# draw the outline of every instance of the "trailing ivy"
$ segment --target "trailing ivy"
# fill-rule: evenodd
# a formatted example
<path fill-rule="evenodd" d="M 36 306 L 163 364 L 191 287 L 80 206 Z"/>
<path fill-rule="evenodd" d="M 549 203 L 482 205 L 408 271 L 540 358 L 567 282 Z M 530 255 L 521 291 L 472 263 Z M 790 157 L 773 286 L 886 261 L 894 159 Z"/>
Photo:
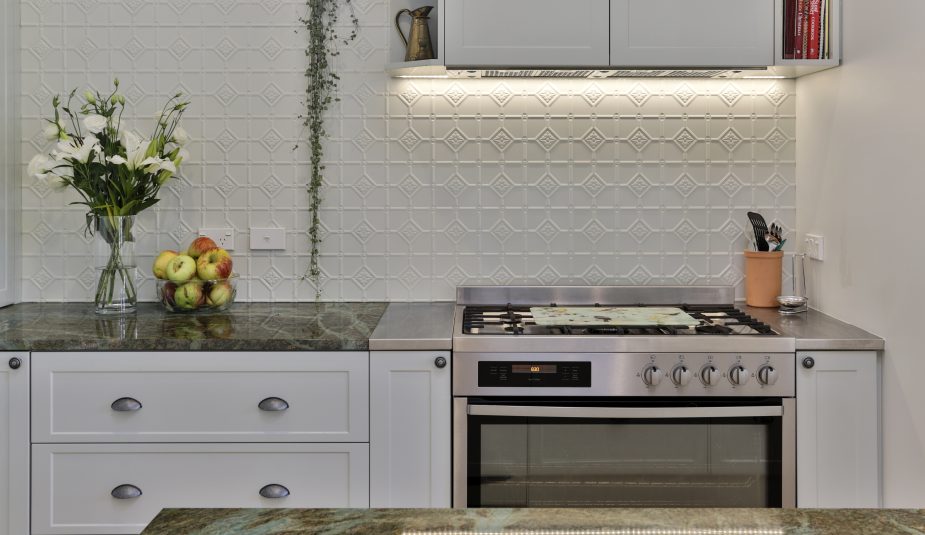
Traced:
<path fill-rule="evenodd" d="M 320 296 L 320 270 L 318 260 L 321 240 L 319 211 L 322 200 L 322 187 L 324 183 L 323 140 L 327 134 L 324 124 L 325 115 L 333 103 L 339 101 L 337 94 L 339 77 L 334 68 L 335 59 L 339 54 L 337 47 L 341 44 L 347 45 L 357 37 L 359 26 L 358 20 L 352 10 L 351 0 L 306 0 L 308 15 L 299 19 L 308 33 L 309 41 L 305 53 L 308 59 L 308 66 L 305 74 L 307 81 L 305 112 L 300 118 L 308 131 L 308 140 L 311 172 L 308 187 L 310 219 L 309 233 L 311 252 L 310 263 L 304 276 L 316 286 L 316 297 Z M 349 34 L 342 36 L 338 29 L 339 11 L 343 6 L 350 10 Z"/>

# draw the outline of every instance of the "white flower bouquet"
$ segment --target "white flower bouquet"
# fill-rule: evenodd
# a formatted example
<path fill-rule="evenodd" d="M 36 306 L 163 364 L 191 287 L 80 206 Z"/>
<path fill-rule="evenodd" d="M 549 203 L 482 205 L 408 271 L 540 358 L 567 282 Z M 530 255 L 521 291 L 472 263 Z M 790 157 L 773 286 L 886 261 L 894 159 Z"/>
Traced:
<path fill-rule="evenodd" d="M 86 230 L 104 240 L 108 247 L 106 265 L 99 266 L 101 270 L 96 298 L 97 312 L 126 312 L 134 310 L 137 299 L 134 286 L 134 258 L 126 258 L 124 247 L 134 242 L 132 231 L 134 216 L 158 202 L 159 189 L 178 172 L 178 166 L 189 156 L 183 147 L 190 139 L 179 123 L 188 103 L 180 92 L 170 98 L 157 116 L 154 131 L 149 139 L 142 138 L 123 128 L 122 121 L 126 100 L 118 91 L 119 81 L 115 79 L 113 92 L 107 96 L 98 92 L 86 91 L 79 109 L 72 108 L 77 90 L 72 90 L 63 106 L 58 95 L 53 100 L 54 116 L 43 129 L 46 139 L 56 142 L 49 154 L 37 154 L 28 164 L 28 174 L 37 179 L 49 182 L 57 189 L 73 188 L 82 198 L 74 203 L 87 206 Z"/>

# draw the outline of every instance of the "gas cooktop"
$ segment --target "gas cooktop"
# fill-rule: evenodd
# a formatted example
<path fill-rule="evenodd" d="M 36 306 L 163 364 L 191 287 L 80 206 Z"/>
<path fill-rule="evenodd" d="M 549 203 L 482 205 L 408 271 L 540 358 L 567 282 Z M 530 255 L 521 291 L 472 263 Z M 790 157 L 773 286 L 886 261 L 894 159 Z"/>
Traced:
<path fill-rule="evenodd" d="M 777 333 L 769 326 L 734 306 L 735 292 L 733 287 L 604 286 L 546 287 L 511 286 L 505 287 L 471 286 L 458 288 L 453 344 L 454 352 L 469 353 L 549 353 L 572 354 L 593 352 L 608 353 L 669 353 L 680 354 L 703 353 L 791 353 L 795 351 L 795 339 Z M 580 318 L 584 320 L 562 325 L 550 321 L 549 310 L 543 310 L 543 317 L 536 319 L 530 309 L 552 307 L 564 311 L 562 318 Z M 602 325 L 588 324 L 588 318 L 600 318 Z M 615 307 L 632 309 L 610 314 Z M 645 324 L 652 317 L 654 324 Z"/>
<path fill-rule="evenodd" d="M 577 326 L 573 325 L 550 326 L 536 324 L 530 306 L 501 305 L 470 305 L 463 308 L 462 333 L 469 335 L 585 336 L 657 336 L 730 335 L 779 336 L 769 326 L 753 318 L 731 305 L 675 305 L 700 323 L 695 326 L 652 325 L 618 325 L 610 324 Z M 636 305 L 644 311 L 647 305 Z M 558 306 L 552 302 L 551 307 Z"/>

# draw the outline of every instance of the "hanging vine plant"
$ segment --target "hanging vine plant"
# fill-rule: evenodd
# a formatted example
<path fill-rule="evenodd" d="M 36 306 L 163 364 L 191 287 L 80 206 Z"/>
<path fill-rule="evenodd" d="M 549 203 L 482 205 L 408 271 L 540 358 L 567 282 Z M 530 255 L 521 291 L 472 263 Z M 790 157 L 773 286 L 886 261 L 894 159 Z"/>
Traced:
<path fill-rule="evenodd" d="M 309 41 L 305 53 L 309 61 L 305 75 L 307 80 L 305 113 L 300 117 L 308 133 L 307 141 L 310 151 L 310 178 L 307 188 L 309 199 L 310 223 L 308 234 L 310 239 L 310 263 L 304 276 L 315 285 L 316 296 L 320 296 L 319 248 L 321 243 L 319 210 L 323 199 L 322 188 L 324 183 L 323 140 L 327 134 L 324 123 L 326 113 L 334 102 L 340 101 L 337 93 L 339 77 L 335 70 L 335 58 L 339 55 L 338 46 L 347 44 L 356 39 L 360 24 L 352 9 L 351 0 L 305 0 L 309 12 L 299 20 L 308 32 Z M 348 8 L 350 19 L 349 34 L 342 34 L 338 24 L 341 8 Z"/>

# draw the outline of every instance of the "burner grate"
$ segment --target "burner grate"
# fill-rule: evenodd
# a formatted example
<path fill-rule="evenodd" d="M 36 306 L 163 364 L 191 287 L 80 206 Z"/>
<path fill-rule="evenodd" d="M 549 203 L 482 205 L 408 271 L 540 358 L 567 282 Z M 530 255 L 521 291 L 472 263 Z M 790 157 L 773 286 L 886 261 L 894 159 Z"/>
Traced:
<path fill-rule="evenodd" d="M 712 335 L 734 336 L 739 335 L 762 336 L 774 336 L 778 334 L 767 325 L 731 305 L 680 305 L 679 307 L 701 323 L 693 328 L 670 326 L 639 326 L 625 327 L 608 325 L 596 326 L 541 326 L 536 324 L 528 306 L 515 306 L 508 304 L 500 306 L 468 306 L 464 307 L 462 330 L 464 334 L 487 335 L 606 336 L 667 336 Z"/>

